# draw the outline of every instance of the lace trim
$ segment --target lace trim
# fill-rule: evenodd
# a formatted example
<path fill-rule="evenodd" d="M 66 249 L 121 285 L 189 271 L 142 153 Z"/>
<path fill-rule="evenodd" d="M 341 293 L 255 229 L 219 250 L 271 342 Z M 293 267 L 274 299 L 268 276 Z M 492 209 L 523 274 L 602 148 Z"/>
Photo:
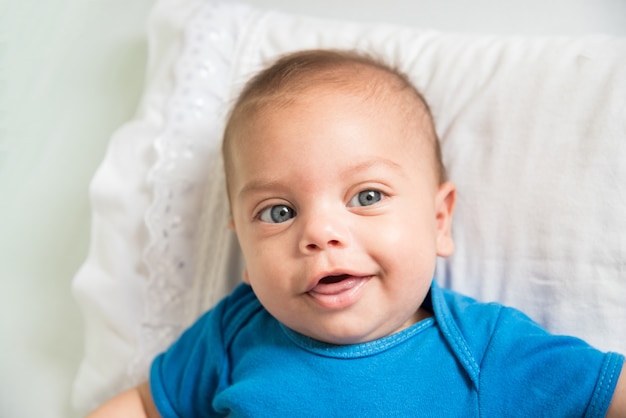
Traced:
<path fill-rule="evenodd" d="M 158 159 L 149 174 L 148 180 L 153 186 L 154 200 L 147 212 L 145 220 L 150 236 L 150 242 L 143 257 L 149 271 L 144 293 L 144 309 L 139 334 L 139 347 L 129 366 L 128 374 L 135 381 L 146 380 L 151 360 L 181 334 L 198 305 L 194 298 L 194 278 L 196 247 L 198 240 L 198 232 L 207 184 L 219 165 L 222 127 L 229 97 L 230 67 L 236 51 L 238 33 L 251 13 L 245 5 L 236 10 L 231 6 L 206 2 L 202 4 L 185 27 L 183 48 L 174 70 L 174 90 L 165 110 L 165 125 L 163 131 L 154 141 Z"/>

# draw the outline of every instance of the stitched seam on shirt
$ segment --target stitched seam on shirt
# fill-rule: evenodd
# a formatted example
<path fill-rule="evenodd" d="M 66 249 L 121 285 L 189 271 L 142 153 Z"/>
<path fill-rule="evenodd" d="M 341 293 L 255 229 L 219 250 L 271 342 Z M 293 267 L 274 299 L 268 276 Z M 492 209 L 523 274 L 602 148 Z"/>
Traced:
<path fill-rule="evenodd" d="M 483 370 L 483 364 L 487 356 L 486 353 L 490 351 L 498 326 L 502 319 L 505 308 L 501 306 L 498 311 L 498 314 L 495 321 L 490 334 L 489 340 L 485 346 L 485 349 L 480 360 L 480 369 Z M 482 393 L 478 388 L 477 392 L 478 406 L 479 416 L 482 416 Z M 479 377 L 480 380 L 480 374 Z"/>
<path fill-rule="evenodd" d="M 601 416 L 602 411 L 601 408 L 607 401 L 607 397 L 613 394 L 606 391 L 607 388 L 612 386 L 616 378 L 620 364 L 619 356 L 614 353 L 607 353 L 602 365 L 602 371 L 592 395 L 591 401 L 587 410 L 585 417 Z"/>
<path fill-rule="evenodd" d="M 434 324 L 434 318 L 429 318 L 409 328 L 394 335 L 383 337 L 383 341 L 379 341 L 357 344 L 350 346 L 334 346 L 320 342 L 311 338 L 298 333 L 281 324 L 283 331 L 292 342 L 298 346 L 306 350 L 315 354 L 333 358 L 342 358 L 346 359 L 358 357 L 364 357 L 378 354 L 396 346 L 408 340 L 418 333 Z M 363 346 L 357 350 L 358 346 Z"/>
<path fill-rule="evenodd" d="M 459 358 L 463 365 L 467 367 L 472 381 L 476 386 L 477 391 L 479 388 L 479 381 L 480 369 L 474 358 L 472 353 L 451 314 L 447 308 L 447 305 L 444 297 L 439 297 L 435 304 L 444 304 L 443 309 L 440 305 L 439 310 L 442 317 L 442 321 L 439 321 L 439 325 L 447 339 L 453 346 L 454 351 L 458 354 Z"/>

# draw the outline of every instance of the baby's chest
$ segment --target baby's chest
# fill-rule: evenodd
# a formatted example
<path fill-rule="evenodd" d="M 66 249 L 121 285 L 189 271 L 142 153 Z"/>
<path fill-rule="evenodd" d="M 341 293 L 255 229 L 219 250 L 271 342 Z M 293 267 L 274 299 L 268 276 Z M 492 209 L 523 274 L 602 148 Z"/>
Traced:
<path fill-rule="evenodd" d="M 454 358 L 450 356 L 430 356 L 422 350 L 411 349 L 410 345 L 370 356 L 346 359 L 322 356 L 291 347 L 275 348 L 260 346 L 250 349 L 238 359 L 231 369 L 229 384 L 218 392 L 215 401 L 216 410 L 229 410 L 232 416 L 261 416 L 265 415 L 308 416 L 414 416 L 472 416 L 477 407 L 477 395 Z"/>

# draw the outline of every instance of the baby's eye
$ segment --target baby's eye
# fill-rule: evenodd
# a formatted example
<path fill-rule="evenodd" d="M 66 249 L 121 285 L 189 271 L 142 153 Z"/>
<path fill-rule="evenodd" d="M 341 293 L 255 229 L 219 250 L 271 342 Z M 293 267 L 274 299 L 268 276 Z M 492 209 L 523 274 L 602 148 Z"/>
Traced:
<path fill-rule="evenodd" d="M 374 190 L 365 190 L 358 193 L 352 198 L 348 204 L 348 206 L 352 207 L 361 206 L 369 206 L 374 204 L 378 202 L 382 199 L 383 195 L 381 192 Z"/>
<path fill-rule="evenodd" d="M 271 223 L 280 223 L 285 222 L 292 218 L 296 215 L 295 211 L 291 208 L 285 205 L 275 205 L 262 210 L 259 214 L 259 219 L 264 222 Z"/>

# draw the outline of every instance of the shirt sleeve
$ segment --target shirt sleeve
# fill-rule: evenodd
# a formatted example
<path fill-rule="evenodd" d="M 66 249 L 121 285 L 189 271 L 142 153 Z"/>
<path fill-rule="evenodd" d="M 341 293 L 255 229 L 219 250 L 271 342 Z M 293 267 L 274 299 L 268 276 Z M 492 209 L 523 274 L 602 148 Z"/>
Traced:
<path fill-rule="evenodd" d="M 161 415 L 166 418 L 195 416 L 199 417 L 220 416 L 213 410 L 212 401 L 215 393 L 220 383 L 220 377 L 225 363 L 224 358 L 224 347 L 221 326 L 224 307 L 224 301 L 213 309 L 205 314 L 180 337 L 168 350 L 161 354 L 153 361 L 150 372 L 150 387 L 155 404 Z"/>
<path fill-rule="evenodd" d="M 502 308 L 480 366 L 479 401 L 482 416 L 510 416 L 513 411 L 519 417 L 538 416 L 563 417 L 604 417 L 610 403 L 624 359 L 621 355 L 614 353 L 603 353 L 577 338 L 551 335 L 522 313 L 512 308 Z"/>
<path fill-rule="evenodd" d="M 219 366 L 222 362 L 223 345 L 220 340 L 219 323 L 218 318 L 220 308 L 209 311 L 203 316 L 190 328 L 165 352 L 159 355 L 153 362 L 150 371 L 150 388 L 154 402 L 161 415 L 165 418 L 199 416 L 212 416 L 208 412 L 212 410 L 210 402 L 219 382 Z M 197 396 L 200 392 L 205 396 Z"/>

